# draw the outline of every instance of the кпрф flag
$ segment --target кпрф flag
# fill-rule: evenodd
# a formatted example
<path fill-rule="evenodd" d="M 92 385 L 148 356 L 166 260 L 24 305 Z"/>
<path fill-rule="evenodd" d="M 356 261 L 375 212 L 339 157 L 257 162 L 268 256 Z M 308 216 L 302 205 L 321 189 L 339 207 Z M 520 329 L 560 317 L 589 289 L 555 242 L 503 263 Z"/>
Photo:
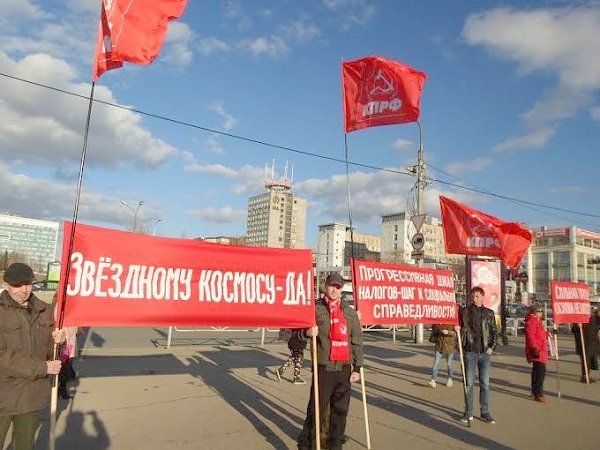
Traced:
<path fill-rule="evenodd" d="M 352 61 L 342 63 L 342 77 L 344 116 L 344 131 L 348 132 L 369 127 L 418 121 L 420 113 L 419 104 L 423 85 L 427 77 L 425 73 L 416 70 L 400 62 L 376 56 L 372 56 Z"/>
<path fill-rule="evenodd" d="M 150 64 L 157 56 L 163 43 L 168 27 L 168 22 L 181 16 L 185 9 L 187 0 L 103 0 L 93 71 L 93 80 L 96 81 L 100 75 L 109 70 L 121 67 L 125 61 L 137 64 Z"/>
<path fill-rule="evenodd" d="M 528 229 L 515 222 L 506 222 L 443 196 L 439 196 L 446 253 L 457 254 L 499 257 L 509 267 L 516 267 L 530 246 L 533 236 Z"/>

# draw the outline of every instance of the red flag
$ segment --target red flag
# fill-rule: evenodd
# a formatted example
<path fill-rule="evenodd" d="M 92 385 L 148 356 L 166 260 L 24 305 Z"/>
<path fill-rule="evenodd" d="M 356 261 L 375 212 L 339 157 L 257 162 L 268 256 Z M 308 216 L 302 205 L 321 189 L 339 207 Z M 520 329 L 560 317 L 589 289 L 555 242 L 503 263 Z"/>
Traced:
<path fill-rule="evenodd" d="M 400 62 L 376 56 L 372 56 L 361 59 L 342 63 L 342 79 L 344 103 L 344 131 L 348 132 L 369 127 L 418 121 L 420 112 L 419 105 L 423 85 L 427 77 L 425 73 L 416 70 Z"/>
<path fill-rule="evenodd" d="M 181 16 L 185 9 L 187 0 L 103 0 L 93 71 L 93 80 L 96 81 L 100 75 L 109 70 L 123 66 L 124 61 L 140 64 L 150 64 L 157 56 L 163 43 L 168 27 L 168 22 Z"/>
<path fill-rule="evenodd" d="M 474 209 L 445 197 L 440 196 L 440 203 L 446 253 L 497 257 L 503 260 L 508 267 L 516 267 L 529 247 L 533 237 L 532 233 L 526 228 L 516 222 L 507 222 Z"/>

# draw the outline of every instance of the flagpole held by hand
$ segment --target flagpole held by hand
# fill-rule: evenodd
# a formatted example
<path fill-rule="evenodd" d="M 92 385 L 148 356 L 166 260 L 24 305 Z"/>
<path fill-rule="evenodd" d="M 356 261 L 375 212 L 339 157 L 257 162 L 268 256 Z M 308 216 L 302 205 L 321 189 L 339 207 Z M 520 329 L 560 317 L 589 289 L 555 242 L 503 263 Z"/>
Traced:
<path fill-rule="evenodd" d="M 371 449 L 370 433 L 368 413 L 367 408 L 367 404 L 366 391 L 364 377 L 364 371 L 363 367 L 360 367 L 360 376 L 362 396 L 363 408 L 365 424 L 365 428 L 367 444 L 367 449 Z"/>
<path fill-rule="evenodd" d="M 590 385 L 589 374 L 589 368 L 587 362 L 586 351 L 584 335 L 583 331 L 583 327 L 581 323 L 578 324 L 579 327 L 581 343 L 581 348 L 582 352 L 581 356 L 583 360 L 585 372 L 585 376 L 586 384 Z"/>
<path fill-rule="evenodd" d="M 313 369 L 313 375 L 314 413 L 314 424 L 316 440 L 316 450 L 320 450 L 320 404 L 318 384 L 318 368 L 317 353 L 316 334 L 311 337 L 311 353 Z"/>
<path fill-rule="evenodd" d="M 463 382 L 463 388 L 465 407 L 465 412 L 467 407 L 467 394 L 466 377 L 464 360 L 464 356 L 462 344 L 462 337 L 459 326 L 457 332 L 458 337 L 457 341 L 458 343 L 460 358 L 462 374 Z M 467 420 L 469 429 L 471 427 L 471 421 Z"/>

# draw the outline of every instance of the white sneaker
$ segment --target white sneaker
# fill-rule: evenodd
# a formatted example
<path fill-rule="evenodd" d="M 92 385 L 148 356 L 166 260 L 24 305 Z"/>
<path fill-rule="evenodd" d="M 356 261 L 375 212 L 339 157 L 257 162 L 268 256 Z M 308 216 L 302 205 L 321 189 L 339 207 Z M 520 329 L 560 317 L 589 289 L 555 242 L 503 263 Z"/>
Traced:
<path fill-rule="evenodd" d="M 436 381 L 432 379 L 428 383 L 429 386 L 433 388 L 436 388 Z"/>
<path fill-rule="evenodd" d="M 447 388 L 448 387 L 452 387 L 453 385 L 453 381 L 452 379 L 448 379 L 446 383 Z"/>

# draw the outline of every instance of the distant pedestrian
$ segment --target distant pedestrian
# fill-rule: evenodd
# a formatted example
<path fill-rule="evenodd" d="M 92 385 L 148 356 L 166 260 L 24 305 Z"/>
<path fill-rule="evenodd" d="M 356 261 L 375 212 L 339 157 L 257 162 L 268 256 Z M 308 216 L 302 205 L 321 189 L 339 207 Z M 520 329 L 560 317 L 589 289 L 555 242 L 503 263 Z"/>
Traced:
<path fill-rule="evenodd" d="M 573 324 L 571 330 L 574 335 L 576 352 L 580 358 L 581 376 L 580 380 L 582 383 L 586 383 L 588 377 L 590 382 L 596 382 L 594 381 L 588 371 L 592 369 L 593 360 L 600 352 L 600 345 L 598 333 L 599 331 L 599 327 L 596 318 L 593 314 L 589 319 L 587 323 L 583 323 L 581 327 L 583 331 L 583 336 L 585 348 L 585 355 L 582 348 L 580 328 L 579 324 Z M 586 362 L 587 364 L 588 372 L 586 378 Z"/>
<path fill-rule="evenodd" d="M 446 324 L 434 324 L 432 328 L 432 334 L 430 338 L 431 342 L 435 343 L 435 349 L 434 362 L 432 370 L 432 377 L 428 384 L 433 388 L 435 388 L 440 364 L 443 357 L 446 359 L 447 369 L 447 377 L 446 386 L 451 387 L 453 384 L 453 372 L 452 365 L 457 342 L 457 334 L 454 325 Z"/>
<path fill-rule="evenodd" d="M 53 344 L 65 342 L 65 330 L 54 330 L 54 322 L 52 308 L 32 294 L 33 271 L 27 264 L 15 263 L 9 266 L 4 273 L 5 289 L 0 296 L 0 448 L 4 448 L 5 438 L 12 424 L 12 444 L 14 450 L 33 450 L 36 432 L 40 423 L 41 413 L 49 404 L 51 391 L 50 376 L 59 374 L 61 366 L 60 360 L 52 360 Z"/>
<path fill-rule="evenodd" d="M 300 376 L 304 352 L 307 346 L 307 338 L 305 329 L 291 329 L 289 338 L 287 344 L 291 354 L 289 358 L 285 360 L 279 368 L 275 370 L 278 381 L 282 381 L 283 374 L 288 367 L 292 365 L 294 366 L 292 384 L 304 384 L 307 382 Z"/>
<path fill-rule="evenodd" d="M 534 304 L 530 306 L 529 311 L 525 319 L 525 351 L 527 362 L 532 363 L 531 380 L 531 394 L 534 400 L 540 402 L 546 402 L 543 385 L 546 373 L 546 365 L 548 361 L 548 347 L 547 342 L 548 334 L 543 327 L 541 318 L 543 314 L 543 309 L 540 305 Z"/>
<path fill-rule="evenodd" d="M 478 372 L 480 392 L 479 397 L 481 420 L 491 424 L 496 423 L 489 411 L 489 386 L 491 358 L 497 344 L 497 332 L 495 315 L 492 310 L 483 306 L 485 294 L 483 288 L 477 286 L 472 288 L 470 292 L 471 300 L 466 307 L 461 310 L 461 337 L 465 352 L 464 356 L 466 368 L 466 403 L 465 414 L 460 418 L 462 422 L 467 423 L 473 420 L 473 394 L 475 371 Z"/>

